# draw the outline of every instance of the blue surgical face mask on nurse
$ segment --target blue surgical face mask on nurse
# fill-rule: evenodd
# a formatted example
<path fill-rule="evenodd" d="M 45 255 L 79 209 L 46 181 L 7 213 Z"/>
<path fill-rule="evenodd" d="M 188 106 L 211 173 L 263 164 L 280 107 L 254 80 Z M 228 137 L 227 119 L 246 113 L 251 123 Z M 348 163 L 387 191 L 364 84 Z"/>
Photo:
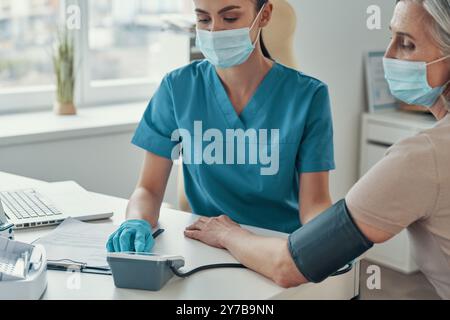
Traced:
<path fill-rule="evenodd" d="M 436 63 L 447 60 L 450 56 L 446 56 L 444 57 L 428 63 L 420 61 L 410 61 L 386 58 L 383 59 L 386 81 L 387 79 L 392 95 L 397 99 L 411 105 L 419 105 L 429 108 L 433 107 L 439 98 L 444 92 L 450 81 L 443 85 L 433 88 L 428 84 L 427 67 Z"/>
<path fill-rule="evenodd" d="M 255 42 L 253 44 L 251 37 L 251 32 L 255 26 L 265 6 L 263 6 L 250 27 L 244 28 L 220 31 L 212 31 L 202 30 L 197 28 L 196 46 L 198 47 L 208 61 L 215 66 L 222 69 L 229 68 L 240 65 L 247 61 L 254 50 L 260 36 L 261 30 L 260 28 Z"/>

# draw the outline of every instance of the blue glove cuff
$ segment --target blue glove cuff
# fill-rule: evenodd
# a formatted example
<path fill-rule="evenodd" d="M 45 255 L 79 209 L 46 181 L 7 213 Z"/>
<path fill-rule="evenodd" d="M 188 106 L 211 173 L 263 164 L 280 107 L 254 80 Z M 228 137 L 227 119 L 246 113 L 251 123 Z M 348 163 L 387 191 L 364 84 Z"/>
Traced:
<path fill-rule="evenodd" d="M 134 224 L 138 224 L 144 227 L 148 227 L 151 231 L 152 229 L 152 228 L 151 224 L 147 221 L 143 219 L 130 219 L 132 220 L 127 220 L 122 223 L 121 226 L 123 226 L 131 223 Z"/>

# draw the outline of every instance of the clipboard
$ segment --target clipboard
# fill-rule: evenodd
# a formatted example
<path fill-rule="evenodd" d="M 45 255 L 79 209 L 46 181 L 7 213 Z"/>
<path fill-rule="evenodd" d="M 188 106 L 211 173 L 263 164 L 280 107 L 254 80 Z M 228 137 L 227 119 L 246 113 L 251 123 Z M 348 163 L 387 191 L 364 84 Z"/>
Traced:
<path fill-rule="evenodd" d="M 60 260 L 58 255 L 54 255 L 52 259 L 49 255 L 47 262 L 47 270 L 70 272 L 75 272 L 95 274 L 106 275 L 112 275 L 111 269 L 106 263 L 105 266 L 101 265 L 90 264 L 86 262 L 90 259 L 84 260 L 80 255 L 78 259 L 61 258 Z M 153 238 L 155 239 L 164 232 L 164 229 L 157 229 L 153 234 Z M 77 223 L 77 227 L 86 227 L 91 228 L 96 225 L 83 225 L 84 223 L 77 221 L 72 223 Z M 105 241 L 101 240 L 102 246 Z M 88 230 L 87 232 L 92 232 L 92 230 Z"/>
<path fill-rule="evenodd" d="M 85 264 L 66 260 L 62 260 L 57 262 L 48 260 L 47 265 L 47 269 L 54 271 L 62 271 L 66 272 L 70 271 L 75 272 L 95 274 L 108 275 L 112 275 L 110 268 L 90 267 Z"/>

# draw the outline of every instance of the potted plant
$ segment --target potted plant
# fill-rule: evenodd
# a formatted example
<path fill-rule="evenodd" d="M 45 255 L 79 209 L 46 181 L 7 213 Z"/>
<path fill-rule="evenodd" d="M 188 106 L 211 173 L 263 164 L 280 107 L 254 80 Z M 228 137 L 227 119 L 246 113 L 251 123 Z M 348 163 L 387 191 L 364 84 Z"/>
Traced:
<path fill-rule="evenodd" d="M 64 28 L 58 32 L 58 39 L 53 54 L 53 64 L 56 77 L 56 100 L 54 104 L 54 112 L 59 115 L 76 115 L 76 108 L 74 104 L 74 99 L 75 83 L 76 79 L 75 74 L 74 45 L 74 41 L 69 31 Z"/>

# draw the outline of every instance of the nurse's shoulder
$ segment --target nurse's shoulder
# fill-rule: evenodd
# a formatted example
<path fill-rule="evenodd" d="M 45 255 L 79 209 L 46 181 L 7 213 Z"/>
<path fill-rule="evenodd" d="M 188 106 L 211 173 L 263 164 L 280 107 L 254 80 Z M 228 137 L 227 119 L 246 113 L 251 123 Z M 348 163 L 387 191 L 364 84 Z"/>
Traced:
<path fill-rule="evenodd" d="M 280 63 L 277 63 L 281 71 L 281 78 L 285 79 L 284 84 L 297 91 L 302 91 L 302 93 L 315 93 L 321 89 L 328 92 L 328 86 L 322 81 L 314 77 L 297 70 L 284 65 Z"/>
<path fill-rule="evenodd" d="M 210 66 L 208 61 L 204 60 L 196 60 L 182 67 L 176 69 L 170 72 L 165 76 L 165 80 L 169 81 L 170 84 L 174 86 L 180 86 L 185 87 L 198 82 L 205 77 L 205 74 Z"/>

